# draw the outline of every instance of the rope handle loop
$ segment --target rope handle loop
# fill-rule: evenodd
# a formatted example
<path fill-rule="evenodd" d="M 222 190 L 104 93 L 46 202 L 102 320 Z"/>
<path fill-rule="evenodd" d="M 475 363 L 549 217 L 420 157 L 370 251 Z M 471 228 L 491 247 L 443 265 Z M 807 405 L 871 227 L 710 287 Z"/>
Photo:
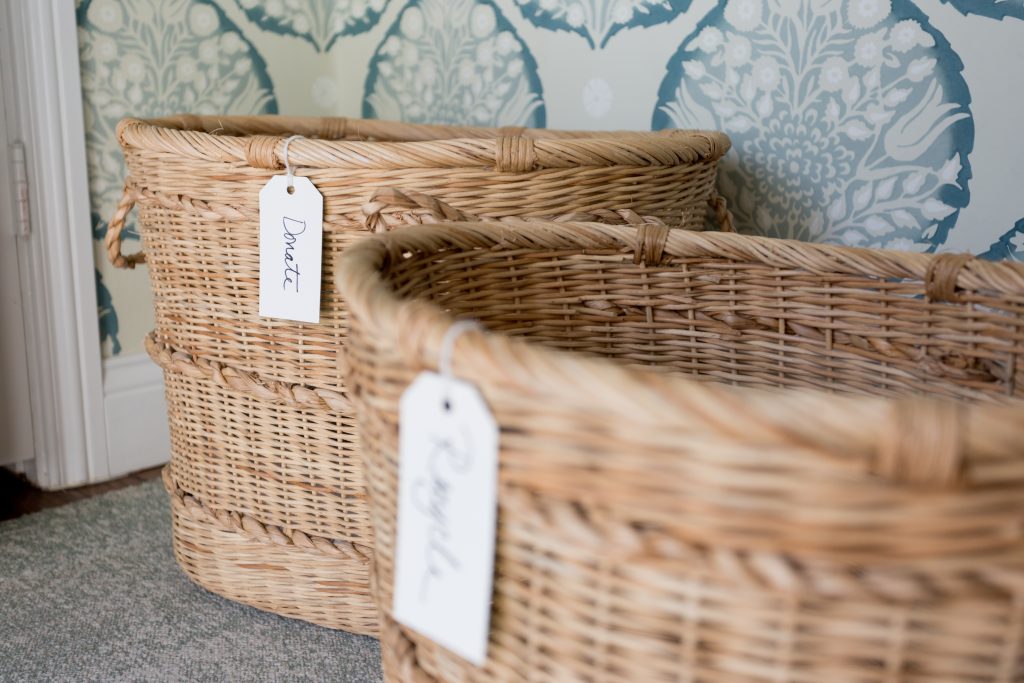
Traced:
<path fill-rule="evenodd" d="M 720 195 L 716 192 L 712 192 L 708 200 L 708 203 L 715 216 L 715 219 L 722 233 L 735 233 L 736 231 L 733 217 L 731 212 L 728 208 L 725 198 Z"/>
<path fill-rule="evenodd" d="M 126 222 L 139 197 L 129 178 L 125 184 L 122 196 L 108 224 L 104 240 L 104 244 L 109 262 L 115 267 L 121 269 L 134 269 L 136 265 L 146 262 L 146 254 L 141 250 L 132 254 L 124 254 L 122 250 L 122 234 L 125 228 Z"/>
<path fill-rule="evenodd" d="M 414 190 L 390 187 L 377 189 L 362 207 L 365 229 L 370 232 L 381 233 L 402 225 L 416 225 L 448 221 L 453 222 L 491 222 L 503 220 L 478 216 L 453 206 L 428 194 Z M 550 220 L 556 222 L 597 222 L 612 225 L 640 226 L 645 225 L 666 225 L 661 219 L 653 216 L 641 215 L 630 209 L 594 209 L 590 211 L 574 212 L 544 219 L 526 217 L 507 220 Z M 731 214 L 723 208 L 728 224 L 726 231 L 731 231 Z M 385 216 L 398 217 L 391 224 Z M 395 209 L 407 209 L 402 212 Z"/>

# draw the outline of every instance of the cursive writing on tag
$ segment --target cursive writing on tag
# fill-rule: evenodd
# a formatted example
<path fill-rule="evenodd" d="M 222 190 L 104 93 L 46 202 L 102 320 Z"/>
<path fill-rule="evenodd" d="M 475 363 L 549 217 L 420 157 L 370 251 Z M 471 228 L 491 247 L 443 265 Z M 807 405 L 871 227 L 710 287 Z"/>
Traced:
<path fill-rule="evenodd" d="M 287 289 L 289 285 L 294 283 L 294 292 L 299 293 L 299 267 L 294 253 L 296 240 L 305 232 L 307 222 L 287 217 L 283 217 L 282 221 L 284 232 L 284 268 L 285 266 L 283 288 Z"/>
<path fill-rule="evenodd" d="M 450 523 L 452 489 L 458 483 L 453 480 L 466 474 L 472 467 L 472 456 L 470 450 L 460 450 L 453 440 L 435 437 L 430 445 L 429 463 L 426 473 L 417 478 L 413 486 L 413 496 L 416 507 L 427 519 L 428 531 L 424 553 L 424 566 L 421 584 L 421 601 L 428 599 L 431 579 L 444 579 L 446 571 L 459 570 L 461 565 L 452 546 Z"/>

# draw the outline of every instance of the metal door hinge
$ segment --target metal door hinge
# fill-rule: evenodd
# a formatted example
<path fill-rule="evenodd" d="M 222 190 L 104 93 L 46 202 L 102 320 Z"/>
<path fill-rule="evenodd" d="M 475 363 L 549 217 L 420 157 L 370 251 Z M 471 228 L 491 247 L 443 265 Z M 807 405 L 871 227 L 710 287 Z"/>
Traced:
<path fill-rule="evenodd" d="M 31 235 L 31 221 L 29 197 L 29 188 L 26 156 L 24 143 L 19 140 L 10 145 L 12 174 L 14 186 L 15 234 L 20 237 L 28 239 Z"/>

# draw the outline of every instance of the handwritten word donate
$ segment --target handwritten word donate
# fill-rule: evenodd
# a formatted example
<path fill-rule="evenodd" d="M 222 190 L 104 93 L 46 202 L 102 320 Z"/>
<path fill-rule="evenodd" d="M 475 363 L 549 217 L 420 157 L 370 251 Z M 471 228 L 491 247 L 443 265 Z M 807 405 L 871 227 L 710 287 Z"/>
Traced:
<path fill-rule="evenodd" d="M 291 283 L 295 292 L 299 293 L 299 280 L 300 270 L 294 253 L 297 240 L 306 230 L 306 221 L 285 217 L 282 220 L 285 246 L 284 251 L 284 280 L 282 286 L 286 291 Z"/>

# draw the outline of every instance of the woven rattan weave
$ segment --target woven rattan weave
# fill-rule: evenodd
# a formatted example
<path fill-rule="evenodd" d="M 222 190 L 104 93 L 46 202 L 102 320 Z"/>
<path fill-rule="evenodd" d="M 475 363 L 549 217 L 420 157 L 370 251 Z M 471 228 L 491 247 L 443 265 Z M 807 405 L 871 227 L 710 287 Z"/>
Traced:
<path fill-rule="evenodd" d="M 957 683 L 1024 682 L 1024 401 L 1024 266 L 957 256 L 872 251 L 723 234 L 598 226 L 453 224 L 395 231 L 359 244 L 340 258 L 336 281 L 352 312 L 352 380 L 376 532 L 375 569 L 386 677 L 390 683 L 600 681 Z M 455 318 L 479 319 L 486 331 L 465 332 L 454 344 L 453 373 L 477 385 L 501 427 L 496 576 L 488 663 L 480 670 L 391 620 L 399 398 L 419 371 L 436 368 L 443 337 Z"/>
<path fill-rule="evenodd" d="M 466 216 L 544 218 L 577 213 L 616 216 L 615 210 L 652 216 L 683 228 L 702 228 L 710 201 L 722 225 L 728 217 L 721 202 L 711 202 L 717 161 L 730 144 L 724 134 L 675 131 L 656 133 L 584 133 L 439 127 L 341 119 L 182 116 L 156 121 L 124 120 L 117 129 L 130 172 L 124 197 L 111 223 L 106 246 L 112 262 L 125 268 L 146 260 L 154 297 L 157 327 L 147 346 L 164 369 L 173 448 L 168 486 L 183 503 L 175 506 L 175 541 L 180 564 L 197 582 L 232 599 L 325 625 L 372 634 L 376 611 L 369 597 L 366 560 L 372 541 L 363 476 L 346 389 L 345 307 L 331 286 L 333 257 L 360 238 L 394 223 Z M 324 196 L 324 280 L 321 323 L 313 325 L 258 318 L 258 193 L 271 176 L 282 173 L 286 138 L 303 134 L 288 145 L 289 161 L 299 175 L 308 176 Z M 146 256 L 121 254 L 120 238 L 127 214 L 136 203 Z"/>

